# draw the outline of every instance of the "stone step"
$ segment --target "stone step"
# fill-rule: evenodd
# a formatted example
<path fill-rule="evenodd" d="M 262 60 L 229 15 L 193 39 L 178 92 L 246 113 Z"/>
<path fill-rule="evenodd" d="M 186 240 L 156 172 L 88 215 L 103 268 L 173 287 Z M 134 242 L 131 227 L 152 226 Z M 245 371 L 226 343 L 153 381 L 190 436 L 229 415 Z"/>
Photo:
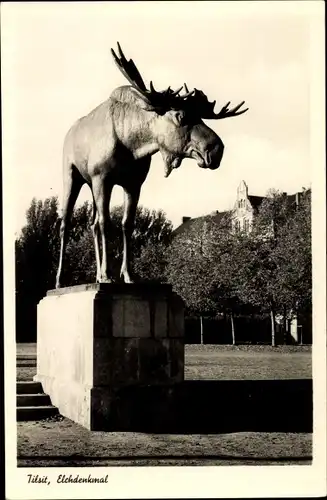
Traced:
<path fill-rule="evenodd" d="M 46 394 L 17 394 L 17 407 L 36 406 L 46 406 L 51 405 L 51 401 L 49 396 Z"/>
<path fill-rule="evenodd" d="M 19 394 L 43 394 L 42 384 L 40 382 L 28 381 L 17 382 L 16 387 L 16 393 Z"/>
<path fill-rule="evenodd" d="M 59 414 L 58 408 L 54 406 L 48 405 L 46 406 L 25 406 L 17 407 L 16 411 L 16 415 L 17 421 L 39 420 L 51 417 Z"/>

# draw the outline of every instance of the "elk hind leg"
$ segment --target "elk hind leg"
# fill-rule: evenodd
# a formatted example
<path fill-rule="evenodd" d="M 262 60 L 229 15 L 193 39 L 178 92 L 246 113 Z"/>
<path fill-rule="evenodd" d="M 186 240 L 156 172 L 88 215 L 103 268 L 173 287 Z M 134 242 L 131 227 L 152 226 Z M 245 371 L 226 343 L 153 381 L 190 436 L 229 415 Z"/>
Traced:
<path fill-rule="evenodd" d="M 94 231 L 95 239 L 96 258 L 98 259 L 97 268 L 97 281 L 101 283 L 109 283 L 113 281 L 109 275 L 109 265 L 108 258 L 109 260 L 108 244 L 110 233 L 110 227 L 111 223 L 110 219 L 109 206 L 113 185 L 107 180 L 98 176 L 92 180 L 92 191 L 97 213 L 96 214 Z M 99 245 L 98 238 L 101 237 L 102 256 L 101 265 L 100 264 L 100 256 L 98 251 Z"/>
<path fill-rule="evenodd" d="M 125 283 L 133 283 L 133 280 L 131 276 L 131 239 L 134 229 L 136 212 L 140 194 L 140 186 L 133 186 L 133 188 L 124 188 L 124 213 L 122 222 L 123 234 L 123 258 L 120 275 L 124 280 Z"/>
<path fill-rule="evenodd" d="M 101 280 L 101 270 L 100 249 L 100 230 L 98 213 L 97 211 L 95 202 L 93 197 L 93 215 L 92 230 L 94 242 L 95 255 L 96 261 L 96 281 L 98 284 Z"/>
<path fill-rule="evenodd" d="M 56 279 L 56 288 L 60 288 L 63 269 L 64 259 L 68 236 L 68 226 L 73 210 L 76 201 L 84 181 L 84 180 L 74 165 L 69 164 L 65 172 L 64 181 L 64 188 L 63 201 L 62 214 L 60 228 L 60 252 L 58 269 Z"/>

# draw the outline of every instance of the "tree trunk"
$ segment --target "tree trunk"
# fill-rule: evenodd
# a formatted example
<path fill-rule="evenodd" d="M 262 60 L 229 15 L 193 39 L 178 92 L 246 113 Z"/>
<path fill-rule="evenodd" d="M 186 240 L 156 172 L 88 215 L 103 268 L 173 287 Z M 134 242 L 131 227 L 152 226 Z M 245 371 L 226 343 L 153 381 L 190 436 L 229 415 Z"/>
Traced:
<path fill-rule="evenodd" d="M 234 345 L 236 344 L 235 337 L 235 328 L 233 312 L 232 310 L 230 314 L 231 326 L 232 340 L 232 344 Z"/>
<path fill-rule="evenodd" d="M 285 304 L 283 307 L 283 330 L 284 344 L 287 344 L 288 342 L 287 324 L 287 310 Z"/>
<path fill-rule="evenodd" d="M 274 348 L 276 346 L 275 329 L 275 316 L 273 308 L 272 307 L 270 312 L 271 318 L 271 344 Z"/>
<path fill-rule="evenodd" d="M 204 331 L 203 324 L 203 317 L 201 314 L 200 319 L 200 342 L 202 346 L 203 343 L 203 329 Z"/>

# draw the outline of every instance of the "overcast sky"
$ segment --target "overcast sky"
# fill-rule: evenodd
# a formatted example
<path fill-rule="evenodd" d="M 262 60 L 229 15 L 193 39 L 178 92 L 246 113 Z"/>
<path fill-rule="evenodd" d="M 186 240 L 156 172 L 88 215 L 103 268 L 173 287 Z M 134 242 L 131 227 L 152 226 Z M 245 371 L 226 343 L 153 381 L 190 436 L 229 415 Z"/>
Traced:
<path fill-rule="evenodd" d="M 59 3 L 2 4 L 2 22 L 4 139 L 6 144 L 5 169 L 11 172 L 10 181 L 15 187 L 15 222 L 17 232 L 24 223 L 26 210 L 33 196 L 40 198 L 62 194 L 62 147 L 65 134 L 76 119 L 86 114 L 108 97 L 115 87 L 126 83 L 111 58 L 110 50 L 119 40 L 127 57 L 133 58 L 147 84 L 152 79 L 157 88 L 177 87 L 187 82 L 188 86 L 202 89 L 211 100 L 217 99 L 216 111 L 229 100 L 236 104 L 245 99 L 249 111 L 240 117 L 207 122 L 221 137 L 225 145 L 224 157 L 220 169 L 213 171 L 200 169 L 193 160 L 187 160 L 165 180 L 161 154 L 154 155 L 149 175 L 142 189 L 140 204 L 150 208 L 163 209 L 176 226 L 184 215 L 194 216 L 231 208 L 235 200 L 237 186 L 244 178 L 251 194 L 264 195 L 270 187 L 293 193 L 311 185 L 310 144 L 310 79 L 314 76 L 310 70 L 310 59 L 313 48 L 312 41 L 316 12 L 308 6 L 317 2 L 177 2 Z M 122 189 L 116 186 L 111 204 L 122 203 Z M 89 188 L 85 185 L 77 203 L 90 199 Z"/>

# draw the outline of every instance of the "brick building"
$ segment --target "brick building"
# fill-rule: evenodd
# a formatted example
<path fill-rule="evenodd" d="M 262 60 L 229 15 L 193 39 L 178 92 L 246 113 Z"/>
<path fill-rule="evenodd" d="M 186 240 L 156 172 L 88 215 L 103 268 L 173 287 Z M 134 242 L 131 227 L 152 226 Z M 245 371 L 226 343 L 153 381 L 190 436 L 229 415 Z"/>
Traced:
<path fill-rule="evenodd" d="M 243 180 L 242 180 L 239 185 L 236 192 L 236 199 L 232 210 L 220 212 L 216 210 L 209 214 L 194 218 L 184 216 L 182 219 L 182 224 L 175 229 L 175 234 L 177 234 L 188 229 L 192 224 L 200 225 L 210 219 L 218 223 L 226 216 L 232 215 L 232 228 L 235 230 L 250 231 L 257 213 L 262 202 L 266 198 L 262 196 L 249 195 L 247 183 Z M 296 206 L 298 205 L 301 194 L 301 191 L 291 195 L 283 193 L 287 198 L 290 204 Z"/>

